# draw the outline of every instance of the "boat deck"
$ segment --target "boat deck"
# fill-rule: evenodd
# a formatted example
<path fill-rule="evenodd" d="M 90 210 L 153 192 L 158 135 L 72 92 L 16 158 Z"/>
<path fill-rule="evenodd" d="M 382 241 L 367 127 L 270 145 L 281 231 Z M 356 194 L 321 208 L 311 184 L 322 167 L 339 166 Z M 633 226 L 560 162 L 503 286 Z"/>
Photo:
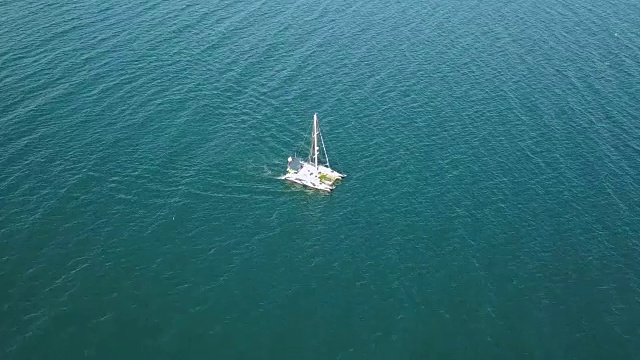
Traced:
<path fill-rule="evenodd" d="M 282 177 L 285 179 L 308 187 L 320 190 L 330 191 L 334 188 L 333 183 L 336 180 L 332 181 L 323 180 L 323 174 L 316 171 L 315 167 L 304 163 L 298 171 L 290 171 Z"/>

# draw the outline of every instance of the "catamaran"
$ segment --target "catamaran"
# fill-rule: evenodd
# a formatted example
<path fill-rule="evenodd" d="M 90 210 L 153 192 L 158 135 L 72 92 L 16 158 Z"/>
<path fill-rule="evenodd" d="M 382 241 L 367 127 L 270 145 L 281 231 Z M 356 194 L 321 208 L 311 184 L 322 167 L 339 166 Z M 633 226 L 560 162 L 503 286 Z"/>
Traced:
<path fill-rule="evenodd" d="M 311 144 L 308 161 L 304 161 L 295 157 L 288 157 L 287 173 L 283 177 L 283 179 L 315 189 L 326 191 L 332 191 L 335 187 L 335 182 L 347 176 L 337 171 L 331 169 L 321 133 L 319 127 L 317 117 L 317 113 L 315 113 L 313 118 Z M 320 144 L 324 154 L 324 165 L 319 159 Z"/>

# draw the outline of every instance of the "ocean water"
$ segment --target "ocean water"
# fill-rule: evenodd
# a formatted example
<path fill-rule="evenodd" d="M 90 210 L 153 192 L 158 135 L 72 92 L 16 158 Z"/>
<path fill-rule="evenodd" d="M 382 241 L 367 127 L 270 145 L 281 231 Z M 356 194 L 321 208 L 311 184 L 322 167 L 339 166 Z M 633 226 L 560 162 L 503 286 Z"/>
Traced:
<path fill-rule="evenodd" d="M 628 0 L 454 1 L 169 1 L 69 1 L 0 1 L 0 359 L 636 359 L 640 345 L 640 2 Z M 279 181 L 289 155 L 306 151 L 312 113 L 317 112 L 332 165 L 349 176 L 328 196 Z"/>

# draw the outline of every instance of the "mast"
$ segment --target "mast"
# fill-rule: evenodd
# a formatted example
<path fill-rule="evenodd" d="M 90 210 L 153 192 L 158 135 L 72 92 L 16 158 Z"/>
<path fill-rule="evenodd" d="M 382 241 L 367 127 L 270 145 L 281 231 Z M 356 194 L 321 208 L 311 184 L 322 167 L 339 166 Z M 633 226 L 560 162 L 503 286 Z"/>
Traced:
<path fill-rule="evenodd" d="M 313 146 L 314 152 L 313 151 L 314 160 L 314 164 L 317 171 L 318 168 L 318 153 L 319 147 L 318 149 L 317 134 L 317 113 L 314 113 L 313 124 Z"/>
<path fill-rule="evenodd" d="M 310 140 L 309 158 L 308 159 L 309 163 L 312 163 L 313 161 L 313 156 L 314 138 L 314 132 L 313 125 L 312 123 L 312 128 L 311 130 L 312 132 Z"/>

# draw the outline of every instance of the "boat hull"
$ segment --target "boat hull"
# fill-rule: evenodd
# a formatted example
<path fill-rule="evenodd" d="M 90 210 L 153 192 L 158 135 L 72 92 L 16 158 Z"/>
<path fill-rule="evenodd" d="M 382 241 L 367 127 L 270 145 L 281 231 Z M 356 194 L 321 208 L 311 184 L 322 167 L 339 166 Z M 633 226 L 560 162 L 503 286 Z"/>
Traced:
<path fill-rule="evenodd" d="M 318 165 L 318 171 L 319 173 L 335 179 L 341 179 L 345 177 L 346 177 L 346 175 L 338 172 L 330 168 L 323 165 Z M 305 166 L 313 166 L 313 165 L 309 163 L 304 161 L 299 161 Z"/>
<path fill-rule="evenodd" d="M 290 182 L 305 186 L 306 187 L 318 190 L 329 192 L 334 189 L 334 187 L 323 182 L 318 179 L 314 181 L 307 178 L 295 176 L 297 174 L 287 174 L 282 178 Z"/>

